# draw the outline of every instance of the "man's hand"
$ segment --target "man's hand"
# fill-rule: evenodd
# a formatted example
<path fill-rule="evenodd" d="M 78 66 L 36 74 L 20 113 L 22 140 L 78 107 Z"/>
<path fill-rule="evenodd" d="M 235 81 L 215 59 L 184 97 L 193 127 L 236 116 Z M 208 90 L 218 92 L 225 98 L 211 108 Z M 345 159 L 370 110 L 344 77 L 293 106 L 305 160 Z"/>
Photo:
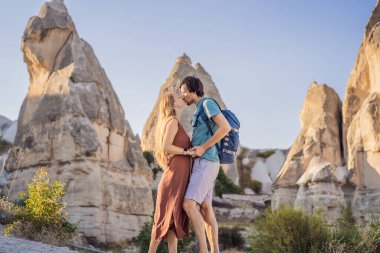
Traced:
<path fill-rule="evenodd" d="M 190 150 L 194 150 L 196 152 L 192 155 L 193 159 L 195 157 L 200 157 L 205 153 L 206 149 L 202 146 L 196 146 L 194 147 Z"/>

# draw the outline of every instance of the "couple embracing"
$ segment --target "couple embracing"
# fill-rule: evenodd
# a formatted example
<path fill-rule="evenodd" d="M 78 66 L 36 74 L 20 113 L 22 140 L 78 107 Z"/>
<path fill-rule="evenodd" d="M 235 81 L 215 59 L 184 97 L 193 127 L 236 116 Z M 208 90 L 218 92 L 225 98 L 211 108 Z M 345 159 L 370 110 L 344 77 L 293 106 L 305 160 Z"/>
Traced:
<path fill-rule="evenodd" d="M 171 94 L 166 95 L 160 102 L 156 136 L 155 156 L 157 161 L 164 170 L 161 180 L 158 187 L 156 205 L 150 245 L 149 253 L 155 252 L 161 240 L 166 238 L 170 253 L 177 252 L 177 241 L 189 235 L 189 221 L 191 221 L 198 240 L 200 253 L 208 252 L 205 231 L 211 248 L 211 252 L 219 253 L 218 234 L 218 226 L 212 206 L 212 199 L 214 183 L 219 171 L 219 162 L 218 151 L 215 145 L 230 131 L 231 127 L 215 101 L 204 96 L 203 85 L 199 78 L 188 76 L 180 84 L 181 95 Z M 183 107 L 196 103 L 196 108 L 192 122 L 193 132 L 191 141 L 179 120 Z M 207 117 L 199 117 L 202 109 Z M 208 131 L 211 124 L 213 134 Z"/>

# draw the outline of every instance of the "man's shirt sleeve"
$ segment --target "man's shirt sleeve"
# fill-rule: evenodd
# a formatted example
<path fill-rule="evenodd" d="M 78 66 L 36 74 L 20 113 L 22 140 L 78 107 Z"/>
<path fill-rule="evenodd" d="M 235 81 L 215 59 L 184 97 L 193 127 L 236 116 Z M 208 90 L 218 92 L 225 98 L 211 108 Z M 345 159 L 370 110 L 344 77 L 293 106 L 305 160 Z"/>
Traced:
<path fill-rule="evenodd" d="M 204 108 L 204 110 L 208 118 L 210 118 L 221 113 L 221 111 L 215 101 L 214 101 L 210 99 L 206 99 L 203 104 Z"/>

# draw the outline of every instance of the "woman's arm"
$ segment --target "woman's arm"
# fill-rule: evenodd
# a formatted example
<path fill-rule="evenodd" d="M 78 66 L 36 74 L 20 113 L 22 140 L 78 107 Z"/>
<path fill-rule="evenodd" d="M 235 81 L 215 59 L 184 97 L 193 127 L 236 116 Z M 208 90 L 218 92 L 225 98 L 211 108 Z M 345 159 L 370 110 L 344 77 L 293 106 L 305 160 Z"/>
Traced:
<path fill-rule="evenodd" d="M 176 134 L 178 130 L 178 120 L 173 118 L 174 119 L 169 120 L 167 124 L 163 139 L 163 144 L 164 152 L 175 155 L 186 155 L 191 154 L 187 151 L 184 151 L 184 148 L 183 148 L 173 145 L 173 142 Z"/>

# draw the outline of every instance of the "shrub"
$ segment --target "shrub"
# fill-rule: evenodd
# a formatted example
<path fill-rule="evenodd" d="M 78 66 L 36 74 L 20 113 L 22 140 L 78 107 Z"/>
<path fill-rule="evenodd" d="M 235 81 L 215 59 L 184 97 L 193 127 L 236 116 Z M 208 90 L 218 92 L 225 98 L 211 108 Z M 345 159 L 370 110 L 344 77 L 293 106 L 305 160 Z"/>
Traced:
<path fill-rule="evenodd" d="M 149 166 L 155 161 L 155 159 L 152 152 L 148 151 L 144 151 L 143 154 L 143 155 L 147 162 Z"/>
<path fill-rule="evenodd" d="M 140 251 L 141 253 L 148 252 L 150 243 L 151 233 L 153 223 L 151 220 L 150 222 L 146 222 L 143 226 L 142 230 L 139 233 L 136 239 L 136 242 L 139 247 L 140 247 Z M 158 247 L 156 252 L 159 253 L 164 253 L 168 252 L 167 245 L 164 243 L 160 243 L 160 244 Z"/>
<path fill-rule="evenodd" d="M 152 221 L 145 223 L 142 229 L 139 233 L 139 234 L 135 239 L 135 240 L 137 244 L 140 248 L 140 252 L 143 253 L 148 252 L 149 248 L 153 223 Z M 185 237 L 181 240 L 178 241 L 178 252 L 186 252 L 191 244 L 191 243 L 195 241 L 196 237 L 196 236 L 192 228 L 190 226 L 190 233 L 189 237 Z M 167 245 L 166 241 L 162 240 L 159 245 L 157 249 L 157 253 L 167 253 L 168 251 Z"/>
<path fill-rule="evenodd" d="M 158 173 L 159 172 L 164 170 L 159 166 L 152 168 L 153 175 L 153 179 L 155 180 Z"/>
<path fill-rule="evenodd" d="M 19 207 L 10 202 L 5 199 L 5 197 L 1 197 L 0 200 L 0 224 L 6 225 L 11 223 L 13 222 L 15 218 L 15 214 L 19 212 Z"/>
<path fill-rule="evenodd" d="M 257 154 L 257 157 L 260 157 L 265 159 L 269 157 L 275 153 L 275 150 L 274 149 L 270 149 L 268 150 L 262 151 Z"/>
<path fill-rule="evenodd" d="M 367 225 L 363 230 L 361 236 L 361 241 L 357 244 L 355 252 L 360 253 L 376 253 L 380 252 L 380 224 L 378 223 L 374 223 Z"/>
<path fill-rule="evenodd" d="M 240 188 L 233 183 L 232 180 L 227 177 L 224 172 L 220 167 L 219 171 L 215 184 L 215 194 L 220 197 L 222 197 L 222 194 L 230 193 L 233 194 L 239 194 L 243 192 Z"/>
<path fill-rule="evenodd" d="M 33 178 L 32 183 L 28 184 L 28 188 L 26 193 L 22 192 L 20 196 L 25 198 L 25 206 L 19 207 L 14 211 L 14 221 L 5 228 L 4 235 L 8 235 L 11 234 L 15 236 L 56 245 L 65 244 L 66 241 L 73 237 L 78 224 L 72 224 L 67 221 L 64 209 L 66 203 L 61 200 L 64 195 L 64 183 L 57 181 L 50 185 L 47 171 L 44 169 L 40 169 Z"/>
<path fill-rule="evenodd" d="M 240 170 L 239 183 L 242 189 L 247 188 L 248 188 L 252 190 L 256 193 L 260 193 L 262 188 L 262 184 L 261 182 L 256 180 L 252 180 L 251 175 L 251 169 L 243 168 Z"/>
<path fill-rule="evenodd" d="M 341 242 L 332 238 L 331 237 L 327 243 L 323 246 L 323 251 L 322 249 L 321 253 L 357 253 L 352 251 L 351 247 L 343 242 Z"/>
<path fill-rule="evenodd" d="M 258 234 L 253 239 L 254 241 L 252 245 L 253 252 L 264 253 L 271 253 L 275 252 L 282 253 L 297 253 L 320 252 L 328 240 L 329 238 L 329 231 L 323 224 L 321 217 L 315 215 L 311 216 L 305 215 L 299 210 L 288 209 L 282 206 L 278 210 L 272 211 L 270 209 L 266 209 L 264 217 L 259 220 L 255 225 Z"/>
<path fill-rule="evenodd" d="M 146 160 L 148 164 L 151 168 L 153 173 L 153 178 L 155 181 L 158 172 L 163 171 L 163 170 L 156 162 L 155 164 L 155 159 L 153 153 L 149 151 L 145 151 L 144 150 L 143 155 Z"/>
<path fill-rule="evenodd" d="M 286 252 L 339 253 L 376 253 L 380 252 L 380 224 L 376 221 L 368 224 L 363 228 L 358 227 L 353 216 L 350 208 L 342 206 L 340 216 L 329 230 L 328 224 L 323 224 L 320 216 L 302 214 L 301 211 L 294 210 L 281 207 L 276 211 L 266 210 L 264 218 L 255 225 L 258 230 L 257 234 L 252 245 L 253 252 Z"/>
<path fill-rule="evenodd" d="M 259 181 L 250 179 L 247 184 L 246 186 L 256 193 L 257 193 L 257 194 L 261 192 L 262 188 L 262 183 Z"/>
<path fill-rule="evenodd" d="M 349 207 L 341 206 L 339 211 L 341 212 L 340 216 L 336 221 L 334 225 L 331 230 L 331 240 L 330 244 L 337 245 L 340 247 L 344 247 L 345 251 L 349 251 L 353 249 L 360 241 L 360 232 L 358 228 L 355 223 L 355 220 Z"/>
<path fill-rule="evenodd" d="M 241 234 L 240 233 L 240 229 L 236 227 L 232 228 L 224 227 L 220 227 L 219 230 L 219 237 L 220 245 L 222 249 L 232 249 L 230 248 L 244 249 L 244 240 Z"/>

